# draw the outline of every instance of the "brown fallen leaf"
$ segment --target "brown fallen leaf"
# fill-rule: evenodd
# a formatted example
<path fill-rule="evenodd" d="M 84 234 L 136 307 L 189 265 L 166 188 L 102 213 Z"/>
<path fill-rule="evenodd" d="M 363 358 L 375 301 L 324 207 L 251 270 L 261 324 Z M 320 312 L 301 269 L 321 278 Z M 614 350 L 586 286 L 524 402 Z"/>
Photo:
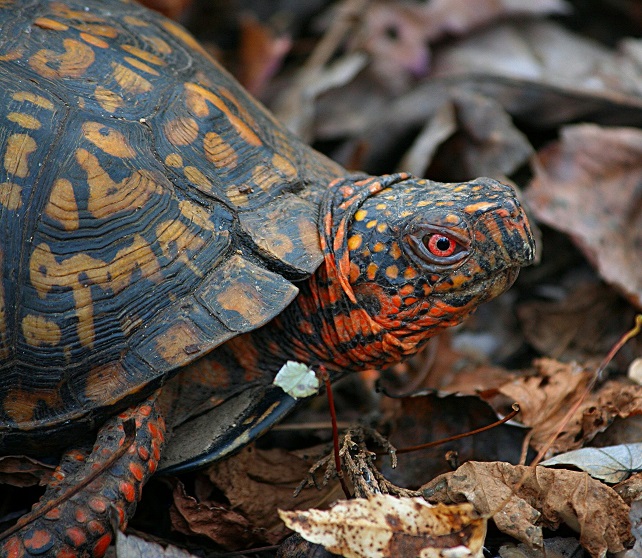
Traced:
<path fill-rule="evenodd" d="M 530 440 L 531 446 L 538 450 L 551 440 L 569 410 L 582 395 L 592 376 L 590 372 L 583 370 L 577 363 L 567 364 L 543 358 L 535 361 L 537 375 L 516 378 L 500 387 L 497 391 L 519 404 L 521 412 L 518 418 L 521 423 L 532 428 Z M 580 409 L 571 419 L 561 434 L 552 445 L 548 455 L 580 447 L 582 438 L 576 439 L 582 427 L 582 414 Z"/>
<path fill-rule="evenodd" d="M 471 506 L 467 504 L 448 506 L 441 504 L 433 507 L 420 498 L 396 498 L 389 495 L 380 495 L 367 499 L 357 499 L 339 502 L 328 511 L 311 509 L 306 512 L 296 511 L 278 511 L 281 517 L 288 527 L 302 535 L 305 539 L 322 545 L 328 550 L 348 558 L 367 558 L 407 556 L 434 557 L 443 556 L 445 551 L 452 557 L 482 557 L 487 522 L 475 514 Z"/>
<path fill-rule="evenodd" d="M 392 424 L 389 440 L 398 450 L 434 441 L 442 440 L 454 435 L 461 434 L 496 422 L 498 418 L 491 406 L 477 396 L 443 395 L 430 393 L 415 395 L 398 400 L 400 406 L 389 420 Z M 398 455 L 398 466 L 394 469 L 387 466 L 381 470 L 391 482 L 401 486 L 416 488 L 435 476 L 451 470 L 462 462 L 471 460 L 486 461 L 500 460 L 518 463 L 523 439 L 527 433 L 526 429 L 508 425 L 502 425 L 485 432 L 436 446 Z M 455 458 L 447 459 L 454 454 Z"/>
<path fill-rule="evenodd" d="M 182 482 L 175 481 L 173 496 L 173 503 L 170 509 L 170 516 L 172 528 L 180 533 L 190 536 L 203 535 L 223 547 L 231 550 L 235 550 L 246 547 L 250 542 L 254 542 L 259 537 L 257 533 L 253 533 L 249 522 L 242 514 L 238 513 L 219 503 L 200 502 L 192 496 L 188 495 Z"/>
<path fill-rule="evenodd" d="M 526 195 L 533 211 L 539 220 L 569 235 L 594 265 L 604 279 L 626 295 L 638 308 L 642 308 L 642 192 L 642 131 L 632 128 L 606 128 L 590 124 L 563 127 L 560 141 L 541 150 L 533 161 L 535 176 Z"/>
<path fill-rule="evenodd" d="M 422 493 L 430 502 L 459 503 L 466 501 L 472 503 L 479 514 L 492 514 L 494 522 L 501 531 L 535 548 L 541 549 L 543 545 L 543 528 L 555 530 L 563 523 L 579 533 L 582 546 L 594 557 L 602 557 L 607 552 L 621 552 L 632 542 L 629 518 L 629 507 L 614 490 L 582 472 L 550 469 L 543 467 L 532 468 L 499 462 L 482 463 L 468 462 L 455 471 L 438 477 L 423 487 Z"/>
<path fill-rule="evenodd" d="M 575 363 L 566 364 L 550 359 L 541 358 L 535 361 L 536 375 L 516 378 L 500 387 L 498 391 L 519 404 L 522 411 L 517 419 L 525 425 L 531 427 L 530 444 L 534 449 L 539 450 L 546 445 L 557 432 L 569 410 L 581 397 L 593 373 L 583 369 Z M 605 431 L 616 419 L 624 419 L 642 414 L 642 386 L 632 384 L 624 379 L 618 378 L 604 383 L 595 391 L 587 395 L 549 449 L 545 457 L 551 457 L 556 454 L 582 447 L 599 433 Z"/>
<path fill-rule="evenodd" d="M 574 360 L 584 362 L 603 358 L 621 335 L 622 325 L 633 321 L 634 311 L 613 289 L 593 278 L 585 281 L 578 280 L 576 276 L 569 279 L 570 287 L 560 289 L 562 296 L 552 300 L 532 300 L 521 303 L 516 309 L 526 338 L 530 345 L 546 356 L 566 361 Z"/>
<path fill-rule="evenodd" d="M 249 446 L 231 458 L 212 465 L 199 480 L 197 496 L 204 503 L 214 504 L 209 493 L 213 487 L 224 494 L 229 503 L 228 508 L 241 515 L 246 526 L 260 533 L 261 544 L 274 544 L 281 540 L 286 533 L 283 524 L 278 518 L 277 509 L 293 509 L 309 507 L 323 507 L 324 503 L 333 500 L 332 492 L 340 489 L 334 484 L 319 490 L 304 491 L 295 499 L 293 495 L 294 491 L 307 474 L 312 463 L 280 449 L 258 450 L 253 446 Z"/>

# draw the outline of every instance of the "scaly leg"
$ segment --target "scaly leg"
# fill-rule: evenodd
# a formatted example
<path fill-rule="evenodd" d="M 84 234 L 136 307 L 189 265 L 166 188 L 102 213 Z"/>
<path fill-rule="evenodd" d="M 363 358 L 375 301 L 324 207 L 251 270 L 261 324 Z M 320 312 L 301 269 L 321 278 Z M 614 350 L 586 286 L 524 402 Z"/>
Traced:
<path fill-rule="evenodd" d="M 112 512 L 123 530 L 135 511 L 144 484 L 156 470 L 164 440 L 165 426 L 157 401 L 157 393 L 150 398 L 107 421 L 98 433 L 97 440 L 90 455 L 77 449 L 71 449 L 65 453 L 45 493 L 34 509 L 46 504 L 80 483 L 93 471 L 102 468 L 104 464 L 125 441 L 124 423 L 133 417 L 136 427 L 135 440 L 124 455 L 81 490 L 44 515 L 36 519 L 0 543 L 0 558 L 77 558 L 86 557 L 101 558 L 112 540 L 111 517 Z"/>

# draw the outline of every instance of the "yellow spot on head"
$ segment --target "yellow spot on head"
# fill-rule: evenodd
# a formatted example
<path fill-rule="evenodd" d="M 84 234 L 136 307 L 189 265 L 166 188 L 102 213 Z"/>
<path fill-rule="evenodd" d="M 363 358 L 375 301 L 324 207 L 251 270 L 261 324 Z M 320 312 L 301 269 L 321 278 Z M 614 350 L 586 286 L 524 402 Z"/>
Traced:
<path fill-rule="evenodd" d="M 418 275 L 417 271 L 413 268 L 409 267 L 404 270 L 404 271 L 403 275 L 405 279 L 410 280 L 416 278 Z"/>
<path fill-rule="evenodd" d="M 366 228 L 370 229 L 376 226 L 378 222 L 377 220 L 371 220 L 366 224 Z"/>
<path fill-rule="evenodd" d="M 380 203 L 375 206 L 375 208 L 378 210 L 383 210 L 387 208 L 386 204 L 382 203 Z"/>
<path fill-rule="evenodd" d="M 477 203 L 468 205 L 464 209 L 465 212 L 470 214 L 490 209 L 496 205 L 495 203 L 482 201 Z"/>
<path fill-rule="evenodd" d="M 355 250 L 359 248 L 361 246 L 362 242 L 362 237 L 357 234 L 352 236 L 348 239 L 348 248 L 351 250 Z"/>
<path fill-rule="evenodd" d="M 417 207 L 422 207 L 429 206 L 433 204 L 433 202 L 428 200 L 422 200 L 417 203 Z"/>
<path fill-rule="evenodd" d="M 387 228 L 387 224 L 385 223 L 381 223 L 377 225 L 376 230 L 381 233 L 385 231 Z"/>
<path fill-rule="evenodd" d="M 401 254 L 401 250 L 397 242 L 393 242 L 390 248 L 389 252 L 390 256 L 394 259 L 396 259 L 400 258 Z"/>
<path fill-rule="evenodd" d="M 367 276 L 369 280 L 373 280 L 375 279 L 378 268 L 377 264 L 373 262 L 372 262 L 368 264 L 367 271 Z"/>
<path fill-rule="evenodd" d="M 396 279 L 398 276 L 399 271 L 397 266 L 395 265 L 390 265 L 392 266 L 387 267 L 385 272 L 387 277 L 391 279 Z"/>
<path fill-rule="evenodd" d="M 378 242 L 374 245 L 373 250 L 376 253 L 384 251 L 386 248 L 386 247 L 382 242 Z"/>
<path fill-rule="evenodd" d="M 367 210 L 361 209 L 360 209 L 355 213 L 354 218 L 356 221 L 360 221 L 364 220 L 367 215 Z"/>

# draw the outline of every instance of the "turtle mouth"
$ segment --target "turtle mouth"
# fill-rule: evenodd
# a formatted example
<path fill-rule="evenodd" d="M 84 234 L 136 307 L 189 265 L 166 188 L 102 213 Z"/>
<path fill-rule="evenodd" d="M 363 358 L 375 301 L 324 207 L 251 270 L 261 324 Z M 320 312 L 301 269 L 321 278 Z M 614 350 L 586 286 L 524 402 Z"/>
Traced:
<path fill-rule="evenodd" d="M 498 274 L 489 279 L 489 284 L 487 290 L 488 295 L 486 301 L 495 298 L 509 289 L 515 282 L 519 274 L 521 267 L 516 265 L 517 266 L 512 266 L 500 271 Z"/>

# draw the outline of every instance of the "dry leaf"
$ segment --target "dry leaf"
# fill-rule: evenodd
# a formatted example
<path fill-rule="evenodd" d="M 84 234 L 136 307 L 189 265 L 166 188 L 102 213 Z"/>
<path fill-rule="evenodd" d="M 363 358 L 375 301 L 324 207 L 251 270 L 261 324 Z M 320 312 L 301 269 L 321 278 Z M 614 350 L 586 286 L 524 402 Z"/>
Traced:
<path fill-rule="evenodd" d="M 628 478 L 633 472 L 642 470 L 642 443 L 637 443 L 597 448 L 584 448 L 560 454 L 541 463 L 542 466 L 570 465 L 588 473 L 594 478 L 613 484 L 620 482 Z"/>
<path fill-rule="evenodd" d="M 642 500 L 636 500 L 631 504 L 630 519 L 632 526 L 631 531 L 635 539 L 634 547 L 624 553 L 623 558 L 638 558 L 642 553 Z"/>
<path fill-rule="evenodd" d="M 176 481 L 173 493 L 173 502 L 170 512 L 170 516 L 173 529 L 186 535 L 203 535 L 225 548 L 236 550 L 245 546 L 250 542 L 255 542 L 249 521 L 240 514 L 223 505 L 204 502 L 200 502 L 195 498 L 187 494 L 184 486 L 180 481 Z"/>
<path fill-rule="evenodd" d="M 605 280 L 623 292 L 638 308 L 642 308 L 642 199 L 639 186 L 642 181 L 642 131 L 632 128 L 605 128 L 589 124 L 565 127 L 560 141 L 540 151 L 534 162 L 535 177 L 526 195 L 533 211 L 539 220 L 570 235 Z"/>
<path fill-rule="evenodd" d="M 253 446 L 248 446 L 233 457 L 213 465 L 206 472 L 208 479 L 218 490 L 222 491 L 234 510 L 242 515 L 255 531 L 260 531 L 262 540 L 269 544 L 274 544 L 283 538 L 285 531 L 277 515 L 277 509 L 298 509 L 308 507 L 323 507 L 324 501 L 329 501 L 333 490 L 339 489 L 336 484 L 317 490 L 304 491 L 295 499 L 293 495 L 294 491 L 306 476 L 312 463 L 280 449 L 258 450 Z"/>
<path fill-rule="evenodd" d="M 561 360 L 585 362 L 596 358 L 601 360 L 621 335 L 625 323 L 633 321 L 634 310 L 611 288 L 594 278 L 585 281 L 573 274 L 569 279 L 569 289 L 559 289 L 557 293 L 563 294 L 552 300 L 533 300 L 522 303 L 518 306 L 517 311 L 526 340 L 542 354 Z"/>
<path fill-rule="evenodd" d="M 420 498 L 397 498 L 387 495 L 381 495 L 368 499 L 357 499 L 339 502 L 328 511 L 312 510 L 305 512 L 278 512 L 288 527 L 299 533 L 307 540 L 323 545 L 328 550 L 349 558 L 363 558 L 413 556 L 429 558 L 442 556 L 447 548 L 449 557 L 481 557 L 486 529 L 486 522 L 472 513 L 472 507 L 466 504 L 455 506 L 438 505 L 433 507 Z"/>
<path fill-rule="evenodd" d="M 441 395 L 430 393 L 410 396 L 399 400 L 400 404 L 391 420 L 392 424 L 389 440 L 398 449 L 416 446 L 428 442 L 442 440 L 451 436 L 467 432 L 496 422 L 498 418 L 492 407 L 477 396 Z M 437 475 L 451 470 L 462 462 L 471 460 L 488 461 L 502 460 L 515 463 L 519 462 L 521 445 L 527 429 L 506 425 L 502 425 L 486 432 L 429 448 L 398 455 L 398 466 L 393 469 L 386 466 L 383 470 L 385 476 L 396 485 L 415 488 Z M 455 465 L 446 457 L 456 451 Z"/>
<path fill-rule="evenodd" d="M 514 23 L 504 23 L 484 30 L 435 52 L 433 67 L 433 76 L 438 77 L 467 74 L 488 74 L 530 80 L 538 83 L 552 85 L 569 89 L 590 91 L 594 93 L 613 91 L 638 95 L 642 87 L 642 71 L 633 63 L 624 65 L 622 60 L 628 60 L 628 52 L 618 53 L 604 47 L 594 41 L 582 37 L 567 30 L 559 24 L 548 21 L 533 20 Z"/>
<path fill-rule="evenodd" d="M 530 443 L 536 450 L 548 443 L 557 431 L 562 421 L 575 402 L 579 399 L 589 382 L 591 375 L 576 364 L 565 364 L 549 359 L 538 359 L 535 363 L 539 375 L 516 378 L 499 388 L 499 392 L 519 404 L 521 412 L 518 418 L 521 423 L 532 428 Z M 580 409 L 571 419 L 549 451 L 550 455 L 578 447 L 581 443 L 581 438 L 577 440 L 577 434 L 582 428 L 582 415 Z"/>
<path fill-rule="evenodd" d="M 493 514 L 493 519 L 500 530 L 535 548 L 543 548 L 543 528 L 556 529 L 563 523 L 580 533 L 580 543 L 593 557 L 603 557 L 606 551 L 617 552 L 624 550 L 631 540 L 628 506 L 615 491 L 583 472 L 548 469 L 544 467 L 531 468 L 498 462 L 490 463 L 468 462 L 456 471 L 436 478 L 423 488 L 424 495 L 432 502 L 471 502 L 479 514 Z"/>

